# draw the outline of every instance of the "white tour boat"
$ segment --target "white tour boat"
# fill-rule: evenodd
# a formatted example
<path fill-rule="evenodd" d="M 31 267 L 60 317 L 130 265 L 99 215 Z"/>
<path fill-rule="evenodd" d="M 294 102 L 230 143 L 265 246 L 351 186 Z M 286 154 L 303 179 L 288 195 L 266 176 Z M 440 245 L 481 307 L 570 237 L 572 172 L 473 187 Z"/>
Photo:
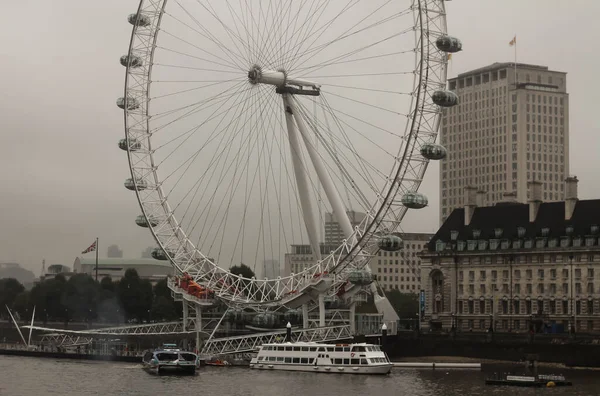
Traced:
<path fill-rule="evenodd" d="M 312 372 L 358 374 L 389 374 L 393 366 L 384 352 L 376 345 L 363 343 L 349 344 L 326 344 L 310 342 L 281 343 L 264 344 L 259 348 L 257 356 L 252 359 L 249 368 L 263 370 L 308 371 Z"/>

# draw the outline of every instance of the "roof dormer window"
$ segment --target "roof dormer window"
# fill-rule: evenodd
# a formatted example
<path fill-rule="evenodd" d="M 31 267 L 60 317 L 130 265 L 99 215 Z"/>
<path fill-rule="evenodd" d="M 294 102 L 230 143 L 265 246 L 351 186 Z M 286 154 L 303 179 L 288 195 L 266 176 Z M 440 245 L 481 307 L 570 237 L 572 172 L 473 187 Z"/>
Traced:
<path fill-rule="evenodd" d="M 545 227 L 541 229 L 541 234 L 543 237 L 547 237 L 549 234 L 549 228 Z"/>
<path fill-rule="evenodd" d="M 517 234 L 519 238 L 523 238 L 525 235 L 526 231 L 524 227 L 518 227 L 517 230 Z"/>
<path fill-rule="evenodd" d="M 459 232 L 455 230 L 453 230 L 450 232 L 450 236 L 452 241 L 456 241 L 458 236 Z"/>
<path fill-rule="evenodd" d="M 572 235 L 574 231 L 574 230 L 573 226 L 567 226 L 565 231 L 567 235 Z"/>
<path fill-rule="evenodd" d="M 472 232 L 473 234 L 473 238 L 478 239 L 480 237 L 481 233 L 482 232 L 478 229 L 474 229 Z"/>
<path fill-rule="evenodd" d="M 501 238 L 501 237 L 503 233 L 503 229 L 501 228 L 495 228 L 494 233 L 495 233 L 495 237 L 497 238 Z"/>

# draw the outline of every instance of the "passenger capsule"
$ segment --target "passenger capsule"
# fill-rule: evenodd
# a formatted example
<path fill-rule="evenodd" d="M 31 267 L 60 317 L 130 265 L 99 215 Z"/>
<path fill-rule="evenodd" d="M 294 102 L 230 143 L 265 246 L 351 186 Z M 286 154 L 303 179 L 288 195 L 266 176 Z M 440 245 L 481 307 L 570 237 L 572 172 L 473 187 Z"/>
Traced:
<path fill-rule="evenodd" d="M 139 108 L 140 104 L 138 100 L 134 98 L 130 97 L 127 100 L 127 110 L 134 110 Z M 125 109 L 126 105 L 125 104 L 125 97 L 121 97 L 117 99 L 116 103 L 119 108 L 124 109 Z"/>
<path fill-rule="evenodd" d="M 136 217 L 135 222 L 138 226 L 146 228 L 150 227 L 148 226 L 154 227 L 159 224 L 158 220 L 152 217 L 150 217 L 148 221 L 146 219 L 144 215 L 140 215 Z"/>
<path fill-rule="evenodd" d="M 409 192 L 402 197 L 401 202 L 405 207 L 412 209 L 420 209 L 425 207 L 428 205 L 428 201 L 427 197 L 423 194 L 416 192 Z"/>
<path fill-rule="evenodd" d="M 120 57 L 120 61 L 121 65 L 126 67 L 128 66 L 132 68 L 136 68 L 142 66 L 143 62 L 142 60 L 143 59 L 138 56 L 132 55 L 124 55 Z"/>
<path fill-rule="evenodd" d="M 260 313 L 262 314 L 257 314 L 252 320 L 253 325 L 258 327 L 267 328 L 271 328 L 275 326 L 277 324 L 278 320 L 278 316 L 274 313 Z"/>
<path fill-rule="evenodd" d="M 227 311 L 226 318 L 226 320 L 232 323 L 243 323 L 245 319 L 246 315 L 243 310 L 239 309 L 234 309 Z"/>
<path fill-rule="evenodd" d="M 137 189 L 138 191 L 145 190 L 148 186 L 146 181 L 142 179 L 137 179 L 135 184 L 133 179 L 129 177 L 124 183 L 125 188 L 129 190 L 134 191 L 136 190 L 136 186 L 137 184 Z"/>
<path fill-rule="evenodd" d="M 439 50 L 449 53 L 454 53 L 458 52 L 462 50 L 462 42 L 458 39 L 451 36 L 445 35 L 440 37 L 436 41 L 436 45 Z"/>
<path fill-rule="evenodd" d="M 427 143 L 420 147 L 420 152 L 422 156 L 428 159 L 433 160 L 439 160 L 444 159 L 447 155 L 447 151 L 445 147 L 441 145 L 431 143 Z"/>
<path fill-rule="evenodd" d="M 129 23 L 135 26 L 142 27 L 146 27 L 151 25 L 151 20 L 149 16 L 141 14 L 138 18 L 138 14 L 137 13 L 135 14 L 129 14 L 128 19 Z"/>
<path fill-rule="evenodd" d="M 301 319 L 302 315 L 300 311 L 292 309 L 289 310 L 284 313 L 284 318 L 286 322 L 296 323 Z"/>
<path fill-rule="evenodd" d="M 173 256 L 173 254 L 171 252 L 167 253 L 161 248 L 156 248 L 151 251 L 151 255 L 154 259 L 163 261 L 168 260 L 169 256 Z"/>
<path fill-rule="evenodd" d="M 380 238 L 378 241 L 378 245 L 379 249 L 386 251 L 397 251 L 403 248 L 403 241 L 399 236 L 391 234 Z"/>
<path fill-rule="evenodd" d="M 360 286 L 365 286 L 371 284 L 373 281 L 373 276 L 371 272 L 366 270 L 358 270 L 350 272 L 348 279 L 352 284 Z M 381 249 L 382 237 L 379 241 L 379 245 Z M 394 236 L 396 238 L 400 239 L 400 245 L 401 243 L 401 238 Z"/>
<path fill-rule="evenodd" d="M 445 107 L 450 107 L 454 106 L 458 104 L 458 96 L 454 92 L 445 90 L 437 90 L 432 95 L 432 99 L 434 103 L 440 106 Z"/>
<path fill-rule="evenodd" d="M 129 139 L 129 150 L 132 151 L 136 151 L 140 149 L 141 145 L 139 141 L 135 139 Z M 125 151 L 127 151 L 128 147 L 127 146 L 127 139 L 120 139 L 118 143 L 119 148 Z"/>

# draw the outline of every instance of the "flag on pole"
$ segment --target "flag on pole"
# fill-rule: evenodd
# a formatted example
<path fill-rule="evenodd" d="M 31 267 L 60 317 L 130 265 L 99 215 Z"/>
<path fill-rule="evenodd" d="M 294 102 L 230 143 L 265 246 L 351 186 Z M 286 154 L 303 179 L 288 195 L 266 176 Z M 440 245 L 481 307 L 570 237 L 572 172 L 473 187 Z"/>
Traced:
<path fill-rule="evenodd" d="M 96 241 L 94 241 L 88 248 L 83 251 L 82 250 L 82 255 L 83 254 L 97 250 L 96 249 Z"/>
<path fill-rule="evenodd" d="M 516 43 L 516 34 L 513 39 L 509 42 L 509 46 L 514 46 Z"/>
<path fill-rule="evenodd" d="M 447 56 L 447 60 L 450 61 L 452 58 L 452 54 L 448 54 Z"/>

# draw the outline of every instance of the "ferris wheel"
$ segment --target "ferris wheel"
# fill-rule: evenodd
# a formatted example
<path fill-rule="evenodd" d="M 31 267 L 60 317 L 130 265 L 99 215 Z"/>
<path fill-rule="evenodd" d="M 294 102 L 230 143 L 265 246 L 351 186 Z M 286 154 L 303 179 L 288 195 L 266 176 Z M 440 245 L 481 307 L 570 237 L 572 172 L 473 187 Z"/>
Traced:
<path fill-rule="evenodd" d="M 159 246 L 153 254 L 154 258 L 170 260 L 179 272 L 188 274 L 230 305 L 260 307 L 289 304 L 325 273 L 332 280 L 327 289 L 333 294 L 349 282 L 364 286 L 372 282 L 368 261 L 379 250 L 397 250 L 401 247 L 400 224 L 407 210 L 426 207 L 428 198 L 417 192 L 430 160 L 444 159 L 447 150 L 435 143 L 442 108 L 458 104 L 457 96 L 445 90 L 448 53 L 462 50 L 460 41 L 447 35 L 443 0 L 141 0 L 137 11 L 127 18 L 133 27 L 128 53 L 120 58 L 126 71 L 124 95 L 116 103 L 124 111 L 125 137 L 118 146 L 127 152 L 131 175 L 124 187 L 135 192 L 142 211 L 135 223 L 150 230 Z M 267 277 L 264 263 L 284 263 L 292 252 L 307 260 L 286 276 Z M 250 279 L 230 273 L 227 269 L 243 262 L 262 276 Z M 361 213 L 357 220 L 348 214 Z"/>

